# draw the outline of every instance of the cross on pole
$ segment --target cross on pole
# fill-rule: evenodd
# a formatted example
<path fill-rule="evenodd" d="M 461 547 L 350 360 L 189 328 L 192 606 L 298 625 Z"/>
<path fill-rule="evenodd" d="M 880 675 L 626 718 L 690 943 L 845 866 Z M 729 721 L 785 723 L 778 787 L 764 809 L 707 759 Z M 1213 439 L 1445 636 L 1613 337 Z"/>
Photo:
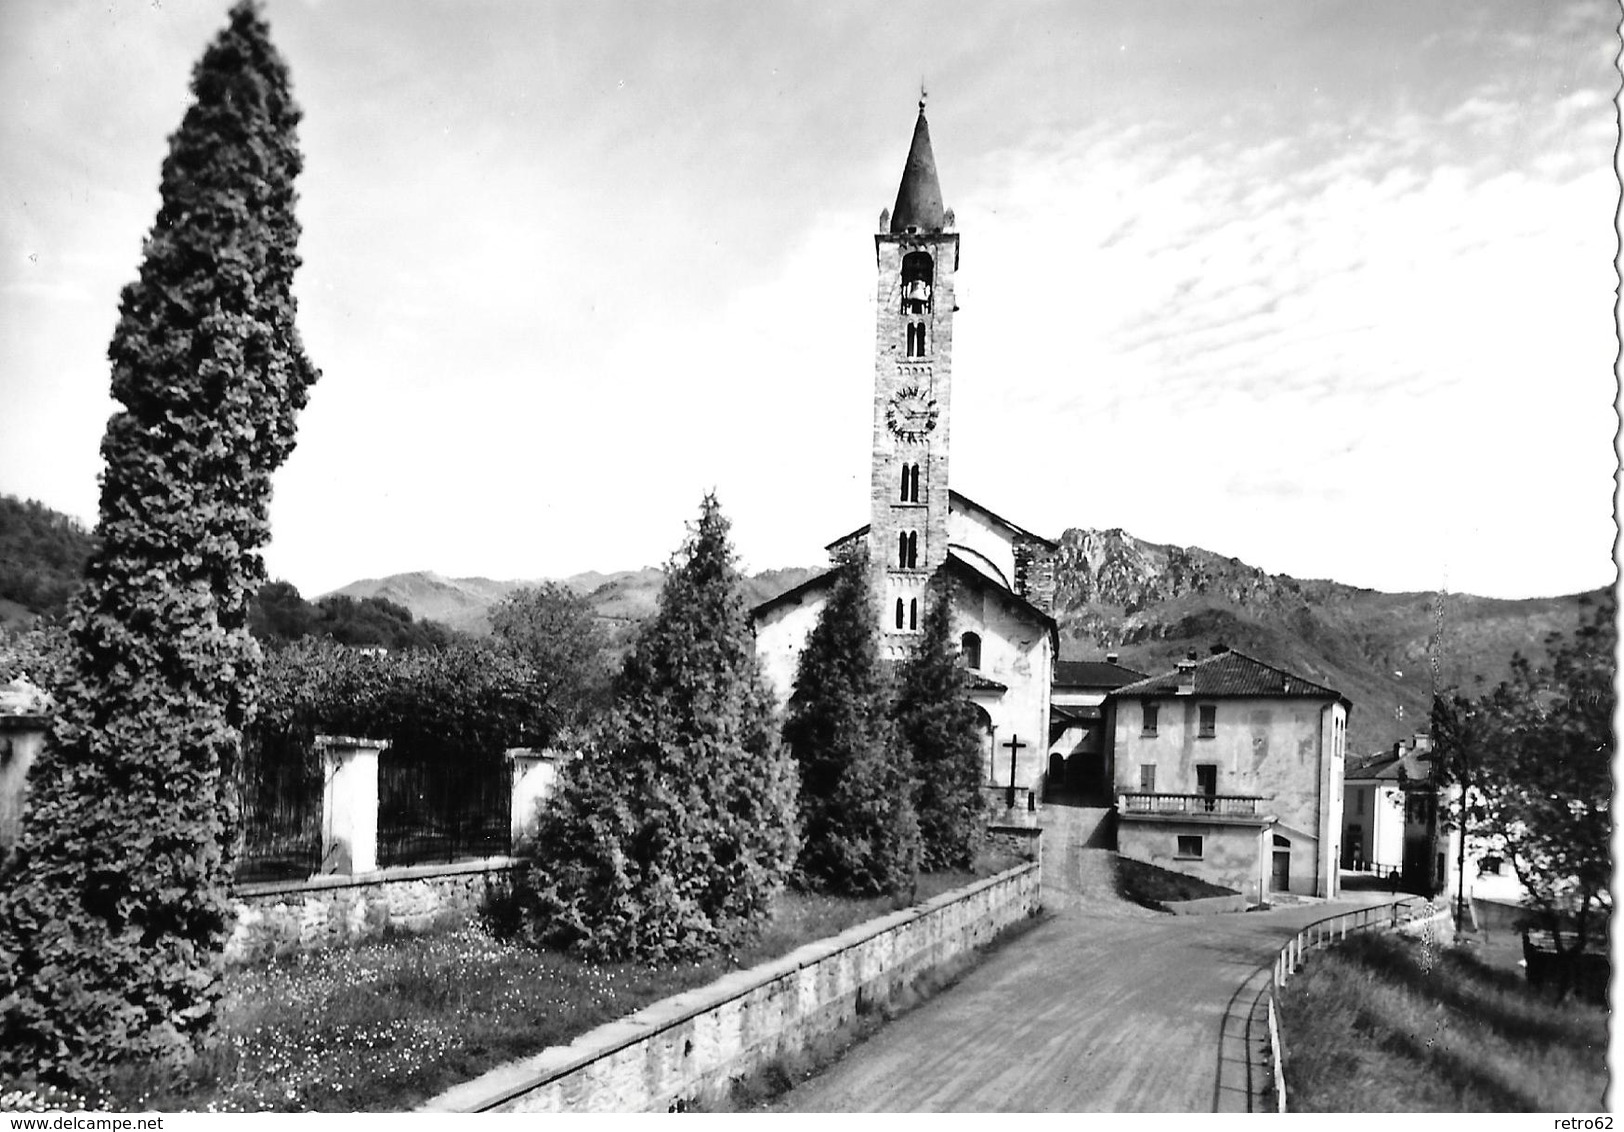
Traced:
<path fill-rule="evenodd" d="M 1015 804 L 1015 796 L 1016 758 L 1018 750 L 1029 745 L 1018 740 L 1018 735 L 1012 734 L 1010 740 L 1001 745 L 1010 751 L 1010 782 L 1007 793 L 1007 806 L 1012 809 Z"/>

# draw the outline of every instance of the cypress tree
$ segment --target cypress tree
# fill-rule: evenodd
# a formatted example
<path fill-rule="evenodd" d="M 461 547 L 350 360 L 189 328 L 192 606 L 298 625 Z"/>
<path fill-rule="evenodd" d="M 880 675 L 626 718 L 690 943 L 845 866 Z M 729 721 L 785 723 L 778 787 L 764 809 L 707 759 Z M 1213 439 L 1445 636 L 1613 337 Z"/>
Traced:
<path fill-rule="evenodd" d="M 797 867 L 797 882 L 805 887 L 854 895 L 899 894 L 911 891 L 917 874 L 919 845 L 906 749 L 899 743 L 891 716 L 888 681 L 880 660 L 866 556 L 854 553 L 840 563 L 828 598 L 799 658 L 796 687 L 783 733 L 800 770 L 800 808 L 804 841 Z"/>
<path fill-rule="evenodd" d="M 231 781 L 253 700 L 258 653 L 245 625 L 250 599 L 261 583 L 271 474 L 295 445 L 295 416 L 316 376 L 294 329 L 293 273 L 298 264 L 293 181 L 301 167 L 287 72 L 254 5 L 240 2 L 193 72 L 193 98 L 162 167 L 160 206 L 136 281 L 125 288 L 110 354 L 113 395 L 122 405 L 105 432 L 98 546 L 70 614 L 71 669 L 55 690 L 60 706 L 46 750 L 31 771 L 30 802 L 18 854 L 0 896 L 0 1070 L 71 1084 L 94 1083 L 117 1058 L 182 1061 L 212 1020 L 230 911 L 227 899 L 236 810 Z"/>
<path fill-rule="evenodd" d="M 902 744 L 908 750 L 917 782 L 915 802 L 921 842 L 921 867 L 927 871 L 969 867 L 973 863 L 983 836 L 983 801 L 981 791 L 981 752 L 976 714 L 968 696 L 966 673 L 952 639 L 950 597 L 946 581 L 940 578 L 930 594 L 921 633 L 899 677 L 895 714 Z"/>
<path fill-rule="evenodd" d="M 567 768 L 540 821 L 530 882 L 530 932 L 541 940 L 595 958 L 665 961 L 697 959 L 744 940 L 762 924 L 797 855 L 794 769 L 778 740 L 773 701 L 758 667 L 742 580 L 716 498 L 708 494 L 692 537 L 671 561 L 655 615 L 643 626 L 619 677 L 616 709 L 586 753 Z"/>

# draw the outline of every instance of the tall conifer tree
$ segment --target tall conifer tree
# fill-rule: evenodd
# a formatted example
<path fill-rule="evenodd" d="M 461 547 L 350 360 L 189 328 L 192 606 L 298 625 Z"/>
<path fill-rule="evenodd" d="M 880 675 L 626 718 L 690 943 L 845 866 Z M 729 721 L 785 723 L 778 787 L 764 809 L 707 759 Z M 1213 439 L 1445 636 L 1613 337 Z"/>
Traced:
<path fill-rule="evenodd" d="M 254 5 L 240 2 L 193 72 L 191 104 L 162 164 L 161 205 L 137 280 L 125 288 L 110 354 L 113 394 L 123 407 L 107 425 L 97 549 L 70 615 L 71 670 L 56 690 L 60 706 L 46 750 L 31 772 L 29 809 L 13 871 L 0 890 L 0 1070 L 77 1083 L 93 1081 L 119 1057 L 180 1060 L 213 1018 L 221 951 L 231 920 L 227 899 L 236 808 L 229 780 L 239 757 L 240 731 L 252 712 L 258 653 L 246 629 L 247 605 L 261 581 L 271 474 L 294 447 L 296 414 L 316 377 L 294 328 L 293 274 L 298 264 L 294 180 L 301 166 L 287 72 Z"/>
<path fill-rule="evenodd" d="M 880 659 L 866 556 L 854 554 L 842 561 L 825 604 L 801 654 L 784 735 L 801 773 L 800 806 L 804 840 L 797 868 L 798 882 L 809 888 L 860 895 L 908 892 L 913 888 L 919 861 L 919 836 L 912 803 L 907 751 L 898 741 L 890 710 L 888 683 Z"/>
<path fill-rule="evenodd" d="M 951 633 L 951 604 L 945 578 L 932 587 L 921 632 L 898 680 L 896 716 L 901 743 L 909 753 L 916 782 L 915 803 L 921 839 L 921 867 L 928 871 L 970 867 L 979 848 L 984 828 L 981 786 L 981 751 L 976 713 L 969 699 L 966 673 Z"/>
<path fill-rule="evenodd" d="M 741 941 L 761 926 L 792 867 L 797 849 L 794 768 L 779 742 L 773 702 L 759 669 L 741 579 L 728 538 L 728 525 L 713 495 L 705 498 L 696 532 L 671 562 L 655 616 L 644 625 L 621 673 L 613 718 L 582 757 L 570 765 L 541 817 L 531 875 L 533 935 L 595 958 L 664 961 L 699 958 Z"/>

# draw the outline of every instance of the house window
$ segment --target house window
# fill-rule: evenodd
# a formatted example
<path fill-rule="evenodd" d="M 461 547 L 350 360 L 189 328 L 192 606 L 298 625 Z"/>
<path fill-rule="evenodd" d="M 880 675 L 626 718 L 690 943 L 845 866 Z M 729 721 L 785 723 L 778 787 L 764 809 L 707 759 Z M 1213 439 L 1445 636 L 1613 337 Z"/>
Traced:
<path fill-rule="evenodd" d="M 1156 736 L 1158 732 L 1158 704 L 1148 702 L 1143 705 L 1143 719 L 1142 736 Z"/>
<path fill-rule="evenodd" d="M 1355 804 L 1355 813 L 1362 816 L 1365 812 L 1365 793 L 1363 789 L 1357 789 L 1353 792 Z"/>
<path fill-rule="evenodd" d="M 1154 793 L 1156 786 L 1156 764 L 1142 764 L 1139 769 L 1139 785 L 1141 793 Z"/>
<path fill-rule="evenodd" d="M 1501 874 L 1502 862 L 1500 856 L 1484 856 L 1480 861 L 1478 873 L 1481 877 L 1490 875 L 1497 876 Z"/>
<path fill-rule="evenodd" d="M 1216 732 L 1216 705 L 1200 705 L 1199 710 L 1199 726 L 1198 737 L 1205 738 L 1214 737 Z"/>
<path fill-rule="evenodd" d="M 975 632 L 966 632 L 961 639 L 961 654 L 967 668 L 974 670 L 981 668 L 981 638 Z"/>
<path fill-rule="evenodd" d="M 1203 838 L 1198 835 L 1178 835 L 1176 857 L 1182 859 L 1201 859 L 1203 855 Z"/>

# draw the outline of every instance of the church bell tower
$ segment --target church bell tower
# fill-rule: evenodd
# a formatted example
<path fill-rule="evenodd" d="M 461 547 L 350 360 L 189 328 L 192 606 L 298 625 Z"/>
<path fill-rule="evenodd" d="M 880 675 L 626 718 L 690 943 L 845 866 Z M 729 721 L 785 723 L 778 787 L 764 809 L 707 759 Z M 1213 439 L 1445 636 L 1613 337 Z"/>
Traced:
<path fill-rule="evenodd" d="M 959 244 L 950 211 L 944 209 L 922 98 L 894 209 L 882 213 L 875 240 L 877 264 L 876 334 L 869 555 L 880 606 L 883 652 L 888 657 L 900 657 L 922 625 L 928 580 L 947 557 L 952 335 Z"/>

